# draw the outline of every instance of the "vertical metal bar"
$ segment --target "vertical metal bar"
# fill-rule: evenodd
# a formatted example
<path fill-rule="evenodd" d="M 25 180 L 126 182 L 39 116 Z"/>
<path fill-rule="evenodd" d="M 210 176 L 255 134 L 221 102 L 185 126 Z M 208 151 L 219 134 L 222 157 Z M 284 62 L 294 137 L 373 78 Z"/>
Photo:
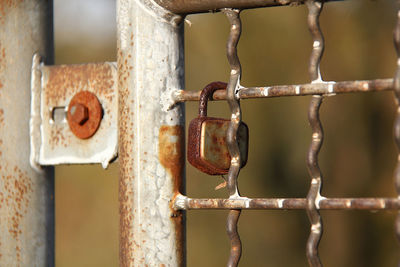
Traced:
<path fill-rule="evenodd" d="M 227 180 L 227 187 L 230 198 L 240 198 L 237 181 L 240 170 L 241 163 L 239 146 L 237 139 L 237 133 L 241 120 L 241 112 L 239 100 L 236 95 L 240 87 L 241 67 L 237 52 L 237 47 L 241 32 L 241 22 L 239 14 L 241 10 L 233 9 L 224 9 L 223 11 L 226 15 L 230 23 L 230 33 L 227 44 L 227 58 L 231 68 L 230 77 L 227 87 L 227 99 L 231 112 L 231 119 L 227 133 L 227 143 L 230 155 L 231 155 L 231 165 L 229 169 Z M 234 267 L 238 266 L 242 250 L 242 246 L 238 230 L 238 221 L 241 213 L 241 209 L 233 209 L 229 211 L 227 222 L 227 233 L 230 240 L 231 246 L 230 254 L 227 265 L 229 267 Z"/>
<path fill-rule="evenodd" d="M 120 266 L 185 266 L 185 213 L 173 209 L 173 199 L 180 192 L 184 194 L 184 105 L 174 105 L 173 94 L 176 90 L 184 88 L 183 24 L 180 17 L 170 13 L 150 1 L 142 0 L 118 0 L 117 5 L 118 37 L 118 56 L 119 126 L 119 150 L 120 172 L 119 192 L 120 210 Z"/>
<path fill-rule="evenodd" d="M 307 204 L 306 209 L 311 225 L 311 231 L 308 239 L 306 252 L 308 260 L 310 266 L 314 267 L 318 266 L 322 266 L 318 253 L 318 247 L 322 234 L 323 228 L 322 223 L 322 219 L 319 212 L 319 201 L 321 197 L 320 193 L 322 185 L 322 175 L 318 163 L 318 154 L 322 145 L 323 139 L 323 131 L 319 116 L 319 109 L 322 102 L 322 96 L 313 96 L 310 104 L 308 118 L 309 116 L 309 123 L 312 129 L 312 141 L 308 151 L 307 162 L 308 171 L 311 177 L 311 183 L 309 191 L 307 195 Z"/>
<path fill-rule="evenodd" d="M 394 44 L 397 55 L 397 67 L 394 79 L 393 80 L 393 86 L 395 98 L 397 106 L 397 112 L 394 124 L 394 134 L 395 140 L 398 150 L 398 160 L 396 168 L 394 173 L 395 187 L 399 199 L 400 197 L 400 1 L 397 1 L 398 8 L 397 15 L 397 22 L 395 27 L 393 36 L 394 40 Z M 396 218 L 395 223 L 395 231 L 398 241 L 400 241 L 400 211 L 399 211 Z"/>
<path fill-rule="evenodd" d="M 52 1 L 25 0 L 21 1 L 0 1 L 0 266 L 54 266 L 54 177 L 52 168 L 43 169 L 39 167 L 31 168 L 29 155 L 30 143 L 29 127 L 30 109 L 30 93 L 32 58 L 36 51 L 45 57 L 48 64 L 52 62 Z"/>
<path fill-rule="evenodd" d="M 319 110 L 324 96 L 317 95 L 313 95 L 310 105 L 308 117 L 309 119 L 309 123 L 312 129 L 312 141 L 308 151 L 307 160 L 307 166 L 311 179 L 311 183 L 307 198 L 307 214 L 311 224 L 311 231 L 307 243 L 306 252 L 309 265 L 313 267 L 322 266 L 322 265 L 318 252 L 318 246 L 323 233 L 322 219 L 319 212 L 319 200 L 321 199 L 322 175 L 318 162 L 318 156 L 323 140 L 323 131 L 319 115 Z M 320 72 L 320 62 L 324 49 L 324 39 L 319 24 L 319 17 L 324 3 L 314 0 L 307 0 L 306 4 L 309 10 L 308 19 L 308 26 L 313 39 L 313 49 L 310 57 L 309 72 L 313 84 L 323 82 Z"/>

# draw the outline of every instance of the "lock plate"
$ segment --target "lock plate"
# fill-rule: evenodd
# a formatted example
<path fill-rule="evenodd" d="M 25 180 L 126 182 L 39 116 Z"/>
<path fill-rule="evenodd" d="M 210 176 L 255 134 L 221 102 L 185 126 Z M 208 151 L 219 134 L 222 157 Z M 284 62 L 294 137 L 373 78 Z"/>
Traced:
<path fill-rule="evenodd" d="M 226 133 L 229 125 L 229 121 L 215 120 L 207 120 L 202 123 L 201 132 L 200 157 L 205 161 L 215 166 L 218 166 L 222 169 L 229 169 L 231 159 L 228 148 L 226 144 Z"/>
<path fill-rule="evenodd" d="M 115 63 L 104 63 L 73 65 L 63 65 L 47 66 L 40 63 L 40 57 L 36 54 L 33 60 L 31 90 L 31 117 L 30 121 L 31 141 L 31 165 L 37 168 L 41 165 L 76 164 L 101 163 L 104 168 L 117 156 L 118 140 L 118 130 L 117 119 L 118 115 L 117 70 Z M 75 136 L 71 130 L 66 118 L 69 104 L 72 98 L 78 93 L 84 91 L 94 93 L 101 105 L 103 115 L 98 129 L 94 135 L 86 139 L 81 139 Z"/>
<path fill-rule="evenodd" d="M 219 119 L 215 120 L 210 120 L 210 118 L 202 123 L 201 132 L 200 155 L 203 160 L 214 166 L 218 166 L 222 169 L 228 170 L 230 166 L 231 162 L 231 158 L 229 152 L 226 141 L 226 134 L 229 126 L 230 120 L 223 120 Z M 247 161 L 248 131 L 246 124 L 241 123 L 239 128 L 237 137 L 239 144 L 241 160 L 241 168 L 245 165 Z"/>

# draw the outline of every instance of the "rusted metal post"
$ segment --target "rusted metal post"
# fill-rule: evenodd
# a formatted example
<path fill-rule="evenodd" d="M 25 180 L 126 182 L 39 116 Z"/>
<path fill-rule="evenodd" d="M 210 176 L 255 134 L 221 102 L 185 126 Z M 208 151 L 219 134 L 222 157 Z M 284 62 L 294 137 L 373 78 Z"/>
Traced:
<path fill-rule="evenodd" d="M 118 74 L 119 108 L 119 151 L 120 173 L 119 193 L 120 209 L 120 266 L 185 266 L 185 213 L 173 209 L 174 196 L 184 191 L 184 113 L 183 104 L 174 105 L 173 92 L 184 87 L 183 25 L 180 17 L 168 12 L 151 1 L 141 0 L 118 0 L 117 5 L 118 37 Z"/>
<path fill-rule="evenodd" d="M 24 0 L 20 1 L 0 1 L 0 266 L 54 266 L 54 177 L 52 168 L 43 169 L 38 167 L 32 168 L 29 159 L 30 144 L 29 123 L 31 94 L 30 96 L 32 57 L 37 52 L 44 56 L 47 62 L 52 61 L 52 1 Z"/>

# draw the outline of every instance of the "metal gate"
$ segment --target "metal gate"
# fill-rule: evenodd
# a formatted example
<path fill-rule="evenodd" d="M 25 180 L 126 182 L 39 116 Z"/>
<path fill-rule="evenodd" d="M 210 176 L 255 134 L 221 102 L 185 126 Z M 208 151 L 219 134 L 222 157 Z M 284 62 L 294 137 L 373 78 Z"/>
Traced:
<path fill-rule="evenodd" d="M 52 5 L 50 1 L 3 1 L 0 10 L 0 121 L 1 125 L 0 140 L 1 174 L 0 189 L 0 265 L 54 265 L 54 177 L 51 164 L 100 163 L 105 166 L 118 155 L 120 166 L 119 194 L 120 210 L 120 266 L 182 266 L 186 265 L 185 246 L 185 211 L 193 209 L 228 209 L 227 230 L 231 246 L 227 266 L 237 266 L 241 256 L 242 245 L 237 227 L 241 211 L 247 209 L 306 210 L 310 223 L 310 234 L 305 250 L 310 266 L 322 266 L 317 249 L 323 230 L 320 210 L 398 210 L 400 203 L 399 198 L 326 198 L 321 195 L 322 172 L 318 165 L 318 155 L 324 136 L 318 112 L 324 98 L 343 93 L 394 90 L 398 102 L 400 71 L 396 73 L 395 78 L 359 81 L 329 82 L 324 81 L 319 67 L 324 48 L 324 39 L 319 24 L 320 13 L 325 2 L 335 1 L 260 0 L 250 1 L 155 1 L 123 0 L 117 1 L 118 40 L 117 63 L 52 66 Z M 213 100 L 227 100 L 231 113 L 231 121 L 227 135 L 231 164 L 226 180 L 228 198 L 192 198 L 185 195 L 185 134 L 184 101 L 198 101 L 200 92 L 185 91 L 184 81 L 183 22 L 185 14 L 208 12 L 224 12 L 230 24 L 230 32 L 227 44 L 227 55 L 230 68 L 228 88 L 214 93 Z M 307 156 L 307 166 L 310 177 L 310 189 L 305 198 L 249 198 L 240 195 L 237 181 L 240 170 L 240 155 L 236 135 L 241 119 L 240 99 L 246 99 L 312 95 L 309 111 L 309 122 L 312 132 L 311 143 Z M 310 83 L 303 84 L 255 87 L 245 87 L 240 84 L 242 70 L 237 52 L 237 47 L 242 29 L 240 11 L 247 8 L 286 6 L 304 4 L 308 7 L 307 23 L 313 40 L 309 66 Z M 396 52 L 400 53 L 400 23 L 397 23 L 394 36 Z M 395 139 L 400 148 L 400 122 L 397 116 L 395 124 Z M 400 180 L 397 167 L 395 175 L 396 189 L 399 193 Z M 94 113 L 96 98 L 101 106 L 101 112 Z M 396 219 L 396 235 L 400 235 L 400 219 Z M 90 95 L 81 96 L 80 91 L 88 91 Z"/>

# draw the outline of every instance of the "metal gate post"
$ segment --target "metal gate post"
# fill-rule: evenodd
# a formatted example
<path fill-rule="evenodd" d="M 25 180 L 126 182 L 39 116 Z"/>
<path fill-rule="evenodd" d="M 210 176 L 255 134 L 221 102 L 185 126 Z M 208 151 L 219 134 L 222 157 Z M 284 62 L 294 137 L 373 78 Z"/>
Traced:
<path fill-rule="evenodd" d="M 30 144 L 29 122 L 30 114 L 30 94 L 32 57 L 36 51 L 46 57 L 47 61 L 52 60 L 52 1 L 28 0 L 21 1 L 0 1 L 0 266 L 54 266 L 54 177 L 52 168 L 43 169 L 31 167 L 29 158 Z"/>
<path fill-rule="evenodd" d="M 185 214 L 172 208 L 173 200 L 179 191 L 184 194 L 184 110 L 181 104 L 174 105 L 174 92 L 184 87 L 183 25 L 180 17 L 170 13 L 149 0 L 118 0 L 117 5 L 118 37 L 119 136 L 120 183 L 119 188 L 120 214 L 120 266 L 185 266 Z"/>

